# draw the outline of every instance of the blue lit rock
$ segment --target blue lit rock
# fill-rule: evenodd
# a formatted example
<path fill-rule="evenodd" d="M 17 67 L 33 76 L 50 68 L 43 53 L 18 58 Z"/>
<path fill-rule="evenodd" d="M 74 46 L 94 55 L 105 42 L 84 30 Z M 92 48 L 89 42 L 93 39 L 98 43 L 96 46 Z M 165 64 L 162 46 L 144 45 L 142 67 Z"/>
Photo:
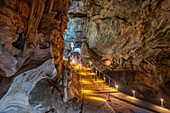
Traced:
<path fill-rule="evenodd" d="M 56 69 L 55 68 L 53 59 L 49 59 L 51 60 L 48 60 L 39 67 L 29 71 L 25 72 L 21 74 L 16 77 L 11 85 L 11 86 L 7 93 L 0 101 L 0 110 L 9 113 L 9 112 L 16 113 L 25 113 L 34 112 L 34 113 L 37 111 L 32 111 L 30 108 L 28 100 L 28 96 L 31 91 L 34 87 L 38 81 L 44 78 L 48 78 L 52 79 L 57 73 Z"/>

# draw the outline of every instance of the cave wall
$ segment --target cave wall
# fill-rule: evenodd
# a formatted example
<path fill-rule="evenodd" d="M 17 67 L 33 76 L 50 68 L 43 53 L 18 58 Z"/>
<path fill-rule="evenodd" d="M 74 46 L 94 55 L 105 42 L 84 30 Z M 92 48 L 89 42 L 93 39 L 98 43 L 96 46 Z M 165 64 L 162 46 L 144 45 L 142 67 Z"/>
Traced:
<path fill-rule="evenodd" d="M 169 22 L 170 24 L 169 14 L 169 10 L 170 2 L 167 0 L 108 0 L 104 1 L 100 0 L 89 0 L 89 9 L 87 15 L 87 41 L 89 48 L 93 50 L 101 59 L 110 61 L 111 62 L 110 66 L 113 67 L 113 70 L 118 67 L 120 63 L 120 59 L 123 59 L 123 65 L 128 65 L 131 63 L 133 69 L 137 70 L 137 73 L 133 82 L 129 87 L 135 89 L 144 95 L 159 95 L 160 97 L 164 97 L 170 93 L 170 50 L 169 52 L 170 45 Z"/>
<path fill-rule="evenodd" d="M 81 48 L 82 44 L 82 42 L 86 40 L 87 38 L 86 27 L 87 17 L 88 3 L 87 1 L 89 0 L 72 0 L 72 4 L 69 10 L 69 11 L 68 15 L 67 15 L 69 19 L 69 24 L 68 22 L 67 28 L 64 39 L 65 41 L 66 48 L 65 49 L 65 54 L 66 58 L 67 56 L 71 50 L 72 49 L 71 47 L 71 43 L 74 44 L 74 48 Z"/>
<path fill-rule="evenodd" d="M 71 5 L 71 1 L 69 0 L 1 0 L 0 3 L 0 57 L 0 68 L 1 74 L 0 76 L 3 76 L 8 77 L 14 75 L 21 67 L 23 63 L 31 54 L 35 48 L 45 49 L 48 48 L 52 48 L 54 60 L 55 65 L 59 73 L 56 74 L 58 74 L 54 79 L 58 78 L 60 74 L 61 66 L 63 61 L 64 49 L 64 42 L 65 30 L 67 27 L 68 20 L 67 15 L 69 8 Z"/>
<path fill-rule="evenodd" d="M 68 15 L 71 20 L 72 24 L 69 25 L 70 34 L 65 34 L 72 42 L 74 37 L 82 39 L 86 38 L 88 46 L 93 52 L 93 58 L 95 55 L 101 64 L 100 68 L 105 69 L 103 66 L 105 61 L 112 62 L 109 65 L 113 70 L 118 67 L 120 63 L 120 59 L 123 59 L 123 63 L 126 65 L 132 63 L 134 69 L 138 71 L 134 80 L 129 87 L 131 87 L 146 95 L 168 95 L 170 91 L 170 54 L 169 49 L 170 45 L 169 26 L 170 21 L 169 18 L 169 10 L 170 2 L 167 0 L 103 0 L 80 0 L 82 1 L 72 0 L 74 3 Z M 23 63 L 31 54 L 35 48 L 45 49 L 51 47 L 53 52 L 54 62 L 58 72 L 58 74 L 54 79 L 59 78 L 64 52 L 64 41 L 65 29 L 67 29 L 67 24 L 69 20 L 67 16 L 71 2 L 70 0 L 1 0 L 0 3 L 0 66 L 0 76 L 9 77 L 15 74 L 22 67 Z M 75 26 L 72 26 L 76 23 L 80 23 Z"/>

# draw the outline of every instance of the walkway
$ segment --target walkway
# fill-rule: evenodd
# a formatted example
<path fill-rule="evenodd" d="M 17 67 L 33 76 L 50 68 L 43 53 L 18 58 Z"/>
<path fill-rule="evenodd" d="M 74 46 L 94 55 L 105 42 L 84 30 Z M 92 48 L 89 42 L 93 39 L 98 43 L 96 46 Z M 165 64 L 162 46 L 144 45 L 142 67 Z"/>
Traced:
<path fill-rule="evenodd" d="M 127 95 L 120 92 L 116 89 L 109 87 L 105 81 L 99 78 L 96 73 L 92 72 L 92 68 L 82 67 L 77 66 L 73 63 L 71 63 L 72 68 L 76 69 L 79 72 L 81 84 L 81 91 L 84 98 L 83 109 L 83 113 L 116 113 L 114 112 L 129 113 L 133 112 L 138 113 L 150 113 L 154 112 L 161 113 L 170 113 L 170 110 L 167 109 L 141 100 Z M 111 101 L 107 101 L 108 97 L 108 92 L 110 92 L 110 97 L 109 95 Z"/>

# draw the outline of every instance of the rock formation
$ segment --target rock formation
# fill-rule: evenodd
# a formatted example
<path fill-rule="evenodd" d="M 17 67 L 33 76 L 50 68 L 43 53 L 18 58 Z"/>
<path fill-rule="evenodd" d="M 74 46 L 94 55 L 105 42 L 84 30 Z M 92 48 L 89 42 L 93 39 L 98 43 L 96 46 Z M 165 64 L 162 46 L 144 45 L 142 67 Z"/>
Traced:
<path fill-rule="evenodd" d="M 0 112 L 4 112 L 9 113 L 9 112 L 16 113 L 21 112 L 28 113 L 33 112 L 35 113 L 36 111 L 31 110 L 30 106 L 29 105 L 28 96 L 31 91 L 34 87 L 38 81 L 44 78 L 49 78 L 51 79 L 56 76 L 57 72 L 55 68 L 53 59 L 49 59 L 51 60 L 47 60 L 43 65 L 39 67 L 25 72 L 17 76 L 13 81 L 10 88 L 7 93 L 0 101 Z"/>
<path fill-rule="evenodd" d="M 0 30 L 1 50 L 0 54 L 2 57 L 0 61 L 0 68 L 5 72 L 7 76 L 11 76 L 15 74 L 20 68 L 25 59 L 30 56 L 34 49 L 37 45 L 42 49 L 52 47 L 54 51 L 59 51 L 59 58 L 54 57 L 55 63 L 55 65 L 58 72 L 57 74 L 58 74 L 54 79 L 58 78 L 60 74 L 61 68 L 64 52 L 64 38 L 63 40 L 65 30 L 67 27 L 68 18 L 66 17 L 68 11 L 71 4 L 71 0 L 63 0 L 65 1 L 60 0 L 54 1 L 56 0 L 27 0 L 23 1 L 15 0 L 2 0 L 0 3 Z M 8 56 L 9 57 L 4 58 L 7 54 Z M 57 61 L 60 60 L 61 62 Z"/>
<path fill-rule="evenodd" d="M 130 91 L 134 89 L 140 98 L 151 99 L 164 98 L 170 103 L 170 50 L 170 36 L 169 32 L 170 26 L 169 12 L 170 4 L 169 0 L 0 0 L 0 98 L 7 102 L 5 98 L 10 97 L 9 93 L 14 90 L 9 88 L 16 84 L 14 82 L 23 77 L 25 73 L 37 70 L 46 62 L 50 62 L 50 59 L 54 59 L 54 64 L 58 74 L 53 79 L 51 83 L 61 82 L 60 80 L 67 76 L 61 72 L 63 64 L 63 57 L 65 53 L 66 57 L 71 50 L 71 45 L 74 44 L 74 48 L 82 48 L 81 55 L 86 57 L 87 61 L 91 61 L 95 65 L 110 76 L 117 79 L 118 83 L 123 82 L 122 86 Z M 74 81 L 69 84 L 60 84 L 69 87 L 64 89 L 67 94 L 67 88 L 74 90 L 74 83 L 78 84 L 78 79 L 70 75 L 70 79 Z M 38 77 L 36 83 L 41 78 L 41 74 L 38 72 L 34 77 Z M 23 82 L 19 86 L 24 87 L 27 82 Z M 35 86 L 35 93 L 40 90 Z M 3 111 L 7 108 L 0 105 L 1 107 Z M 39 84 L 47 83 L 40 80 Z M 58 107 L 56 103 L 52 106 Z M 56 84 L 51 84 L 54 88 Z M 25 99 L 29 97 L 26 94 Z M 36 97 L 32 92 L 31 95 Z M 18 89 L 16 92 L 22 91 Z M 76 94 L 77 90 L 73 93 Z M 57 98 L 54 95 L 53 98 Z M 58 101 L 59 104 L 62 101 Z M 69 100 L 66 99 L 65 102 Z"/>
<path fill-rule="evenodd" d="M 82 42 L 86 40 L 87 36 L 86 29 L 87 11 L 88 7 L 87 0 L 73 0 L 68 14 L 69 20 L 68 27 L 64 37 L 66 45 L 70 45 L 68 44 L 70 43 L 74 44 L 74 48 L 81 48 Z M 71 50 L 71 49 L 66 47 L 65 50 L 65 56 L 67 56 Z"/>
<path fill-rule="evenodd" d="M 62 70 L 60 77 L 58 80 L 59 81 L 59 85 L 54 82 L 50 82 L 50 85 L 49 82 L 51 80 L 46 80 L 46 79 L 39 81 L 37 84 L 30 93 L 29 97 L 30 107 L 35 110 L 41 112 L 51 112 L 49 111 L 56 113 L 68 113 L 66 112 L 75 113 L 80 113 L 82 109 L 81 107 L 82 105 L 82 101 L 80 98 L 79 90 L 80 90 L 79 74 L 77 74 L 77 71 L 71 68 L 70 67 L 68 63 L 64 61 L 63 63 Z M 64 93 L 62 94 L 58 93 L 58 87 Z"/>
<path fill-rule="evenodd" d="M 44 78 L 43 76 L 53 75 L 53 81 L 59 78 L 61 71 L 61 67 L 63 62 L 64 48 L 64 34 L 67 27 L 68 20 L 67 15 L 69 8 L 71 5 L 71 0 L 1 0 L 0 3 L 0 64 L 0 98 L 2 98 L 0 105 L 0 110 L 4 111 L 7 110 L 18 110 L 23 107 L 28 113 L 28 97 L 30 92 L 35 85 L 40 79 Z M 39 72 L 39 70 L 46 70 L 50 71 L 53 67 L 53 62 L 58 73 L 49 73 Z M 15 103 L 16 102 L 20 104 L 25 104 L 18 107 L 14 106 L 14 108 L 5 108 Z M 40 66 L 46 61 L 52 64 L 49 65 L 44 64 L 47 65 L 46 69 L 40 69 L 44 67 Z M 23 100 L 23 103 L 15 100 L 17 96 Z M 15 90 L 16 94 L 17 95 L 11 96 Z M 26 88 L 29 87 L 29 90 L 25 91 L 24 88 Z M 20 92 L 24 93 L 20 96 Z M 55 59 L 53 61 L 48 59 Z M 10 101 L 12 102 L 10 105 Z M 22 98 L 19 97 L 23 96 Z M 22 110 L 19 111 L 22 112 Z"/>
<path fill-rule="evenodd" d="M 113 0 L 101 1 L 103 0 L 89 0 L 89 7 L 87 13 L 87 23 L 86 27 L 87 37 L 87 41 L 89 48 L 93 50 L 103 61 L 108 61 L 112 64 L 109 65 L 114 68 L 118 68 L 120 64 L 120 59 L 123 59 L 121 64 L 124 68 L 129 69 L 134 69 L 138 71 L 133 81 L 127 81 L 127 86 L 132 88 L 144 96 L 154 97 L 155 98 L 162 97 L 166 98 L 170 92 L 170 78 L 169 57 L 170 53 L 169 52 L 170 44 L 169 25 L 170 21 L 169 16 L 169 8 L 170 4 L 168 0 Z M 102 69 L 104 68 L 98 67 Z"/>

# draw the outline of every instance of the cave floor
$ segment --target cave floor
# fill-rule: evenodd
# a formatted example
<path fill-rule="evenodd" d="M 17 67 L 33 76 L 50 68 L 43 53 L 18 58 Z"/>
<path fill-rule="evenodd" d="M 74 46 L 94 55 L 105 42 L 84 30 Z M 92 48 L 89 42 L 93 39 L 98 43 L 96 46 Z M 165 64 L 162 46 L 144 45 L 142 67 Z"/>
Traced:
<path fill-rule="evenodd" d="M 125 113 L 150 113 L 154 112 L 169 113 L 170 111 L 170 110 L 167 109 L 153 104 L 148 103 L 144 101 L 125 94 L 120 92 L 115 89 L 108 86 L 103 80 L 98 78 L 96 75 L 96 73 L 93 73 L 90 71 L 85 67 L 84 67 L 79 74 L 81 74 L 81 79 L 82 87 L 81 92 L 83 99 L 83 108 L 82 112 L 85 113 L 120 113 L 118 112 Z M 108 90 L 110 92 L 109 101 L 108 98 Z"/>
<path fill-rule="evenodd" d="M 154 113 L 152 112 L 144 109 L 128 103 L 124 101 L 122 101 L 111 96 L 110 99 L 110 101 L 107 101 L 107 95 L 105 94 L 98 94 L 92 95 L 92 94 L 90 95 L 86 95 L 84 96 L 83 105 L 83 113 Z"/>

